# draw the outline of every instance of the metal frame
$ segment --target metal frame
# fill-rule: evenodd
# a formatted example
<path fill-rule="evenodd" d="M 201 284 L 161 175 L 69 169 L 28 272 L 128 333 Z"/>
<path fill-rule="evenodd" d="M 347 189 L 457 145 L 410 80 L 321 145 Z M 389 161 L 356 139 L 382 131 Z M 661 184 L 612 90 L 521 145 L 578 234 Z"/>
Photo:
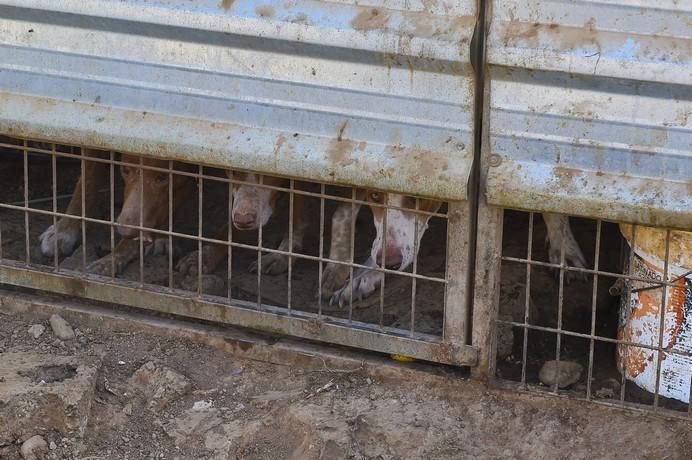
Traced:
<path fill-rule="evenodd" d="M 254 188 L 275 190 L 289 194 L 289 240 L 293 234 L 293 204 L 295 195 L 320 199 L 320 255 L 324 249 L 325 201 L 329 200 L 348 204 L 391 207 L 357 199 L 354 188 L 351 198 L 326 194 L 324 183 L 319 193 L 296 188 L 294 179 L 283 187 L 206 174 L 200 165 L 196 171 L 176 170 L 172 161 L 168 161 L 167 167 L 144 165 L 140 156 L 138 166 L 116 159 L 113 152 L 96 157 L 87 157 L 56 148 L 55 143 L 48 149 L 37 147 L 26 139 L 15 144 L 0 142 L 0 148 L 19 150 L 22 154 L 24 199 L 22 203 L 0 203 L 0 210 L 24 213 L 25 250 L 24 261 L 11 261 L 5 257 L 0 265 L 0 282 L 101 301 L 317 340 L 448 364 L 472 366 L 477 362 L 477 348 L 466 344 L 467 315 L 466 290 L 466 264 L 454 262 L 468 259 L 468 213 L 465 205 L 450 204 L 448 214 L 417 209 L 406 209 L 407 212 L 446 219 L 448 240 L 446 274 L 440 278 L 418 273 L 415 261 L 412 273 L 360 264 L 353 260 L 355 219 L 351 220 L 351 261 L 333 260 L 323 256 L 266 247 L 262 241 L 262 226 L 258 232 L 258 245 L 233 241 L 233 224 L 229 225 L 229 240 L 222 240 L 202 234 L 203 213 L 199 211 L 196 234 L 178 233 L 173 228 L 173 200 L 169 200 L 169 224 L 167 229 L 149 229 L 143 223 L 142 208 L 143 193 L 140 193 L 140 225 L 117 224 L 114 199 L 116 167 L 124 164 L 134 168 L 140 176 L 146 171 L 160 172 L 169 176 L 169 196 L 172 196 L 173 176 L 184 176 L 198 182 L 197 207 L 202 210 L 204 181 L 216 181 L 227 185 L 230 195 L 231 185 L 249 185 Z M 262 300 L 262 254 L 272 253 L 319 263 L 319 277 L 320 283 L 324 264 L 330 262 L 349 266 L 352 279 L 354 269 L 366 269 L 412 280 L 411 304 L 411 323 L 408 330 L 386 326 L 383 322 L 384 284 L 380 290 L 380 324 L 353 320 L 353 300 L 349 303 L 348 318 L 324 313 L 320 297 L 318 312 L 301 311 L 301 305 L 291 305 L 291 268 L 288 274 L 288 302 L 286 308 L 269 305 Z M 197 257 L 198 269 L 196 292 L 182 290 L 173 284 L 173 255 L 168 251 L 168 283 L 166 287 L 147 284 L 145 278 L 143 231 L 154 233 L 171 243 L 174 237 L 195 241 L 200 254 L 204 243 L 228 246 L 228 269 L 232 266 L 233 249 L 255 250 L 258 260 L 257 303 L 232 298 L 230 282 L 227 297 L 211 296 L 202 291 L 202 257 Z M 140 231 L 138 280 L 128 281 L 116 278 L 114 264 L 111 258 L 110 277 L 86 274 L 87 258 L 82 250 L 81 271 L 68 270 L 61 267 L 57 256 L 52 259 L 52 267 L 32 262 L 31 249 L 36 243 L 29 238 L 29 217 L 33 215 L 51 216 L 54 224 L 61 217 L 80 221 L 82 241 L 87 241 L 86 224 L 101 224 L 109 227 L 110 251 L 115 249 L 115 230 L 120 226 Z M 108 219 L 86 216 L 85 180 L 81 181 L 81 216 L 58 211 L 56 177 L 57 158 L 79 160 L 82 178 L 88 161 L 107 166 L 109 174 L 108 199 Z M 437 282 L 444 291 L 444 304 L 439 307 L 445 314 L 439 336 L 417 331 L 414 324 L 415 312 L 416 280 Z M 28 192 L 31 188 L 28 166 L 29 155 L 47 155 L 51 159 L 43 165 L 51 169 L 52 197 L 40 201 L 51 202 L 51 210 L 31 207 Z M 229 281 L 234 272 L 228 272 Z M 229 194 L 229 220 L 231 198 Z"/>

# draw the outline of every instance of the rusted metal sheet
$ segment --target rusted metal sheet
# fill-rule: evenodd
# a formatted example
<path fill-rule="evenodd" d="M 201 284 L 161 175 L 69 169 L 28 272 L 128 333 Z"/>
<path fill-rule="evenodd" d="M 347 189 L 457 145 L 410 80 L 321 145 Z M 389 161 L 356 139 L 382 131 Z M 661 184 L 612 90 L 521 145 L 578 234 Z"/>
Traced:
<path fill-rule="evenodd" d="M 473 154 L 473 82 L 469 51 L 477 4 L 471 0 L 408 1 L 375 0 L 363 5 L 356 1 L 282 1 L 157 0 L 1 0 L 0 15 L 0 133 L 193 161 L 213 165 L 405 192 L 452 200 L 464 200 Z"/>
<path fill-rule="evenodd" d="M 655 3 L 632 0 L 616 0 L 604 2 L 556 0 L 498 0 L 493 2 L 487 47 L 489 97 L 487 101 L 489 147 L 484 151 L 489 163 L 486 193 L 490 205 L 555 212 L 684 229 L 692 228 L 692 32 L 692 3 L 673 0 L 663 0 Z"/>
<path fill-rule="evenodd" d="M 0 283 L 33 288 L 73 296 L 187 317 L 240 326 L 267 332 L 324 341 L 347 346 L 413 357 L 417 359 L 454 365 L 471 366 L 476 364 L 478 357 L 478 349 L 462 343 L 441 342 L 439 338 L 420 333 L 413 336 L 394 335 L 394 331 L 381 330 L 368 324 L 336 318 L 318 317 L 313 314 L 294 311 L 289 315 L 285 309 L 266 306 L 258 310 L 256 304 L 234 300 L 231 304 L 215 302 L 189 293 L 151 286 L 143 288 L 137 283 L 109 283 L 107 279 L 80 274 L 56 273 L 27 268 L 24 264 L 5 261 L 0 266 Z"/>

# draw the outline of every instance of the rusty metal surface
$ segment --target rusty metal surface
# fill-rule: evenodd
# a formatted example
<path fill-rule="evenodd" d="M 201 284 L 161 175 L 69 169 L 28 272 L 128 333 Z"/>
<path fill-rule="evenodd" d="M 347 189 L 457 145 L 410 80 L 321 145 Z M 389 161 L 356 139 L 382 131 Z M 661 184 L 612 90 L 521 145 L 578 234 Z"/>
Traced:
<path fill-rule="evenodd" d="M 488 127 L 489 147 L 483 151 L 490 158 L 485 192 L 491 205 L 554 212 L 683 229 L 692 227 L 692 3 L 668 0 L 653 3 L 633 0 L 615 0 L 606 2 L 554 0 L 499 0 L 493 2 L 487 46 L 489 73 Z"/>
<path fill-rule="evenodd" d="M 230 324 L 262 331 L 331 342 L 336 344 L 388 353 L 394 353 L 429 361 L 455 365 L 474 366 L 478 355 L 476 348 L 467 345 L 435 342 L 437 338 L 418 333 L 415 337 L 405 337 L 384 333 L 368 324 L 323 317 L 320 321 L 314 314 L 294 312 L 291 317 L 282 309 L 264 306 L 262 311 L 257 310 L 254 304 L 238 301 L 229 304 L 221 303 L 172 290 L 152 287 L 142 288 L 135 283 L 109 283 L 84 275 L 77 277 L 66 274 L 58 274 L 27 268 L 22 264 L 4 261 L 0 268 L 0 283 L 28 287 L 73 296 L 221 323 Z"/>
<path fill-rule="evenodd" d="M 286 3 L 273 0 L 237 2 L 170 0 L 1 0 L 0 11 L 0 131 L 10 135 L 85 145 L 316 180 L 357 185 L 463 201 L 473 155 L 473 81 L 468 48 L 475 20 L 475 0 L 405 1 L 375 0 L 362 5 L 354 1 L 325 2 L 304 0 Z"/>

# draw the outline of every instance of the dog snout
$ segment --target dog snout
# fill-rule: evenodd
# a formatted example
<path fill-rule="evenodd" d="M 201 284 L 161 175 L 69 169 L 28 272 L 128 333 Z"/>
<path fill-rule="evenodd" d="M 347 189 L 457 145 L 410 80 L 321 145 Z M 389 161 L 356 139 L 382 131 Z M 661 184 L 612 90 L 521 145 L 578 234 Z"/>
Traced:
<path fill-rule="evenodd" d="M 401 266 L 403 261 L 403 256 L 401 250 L 397 246 L 388 244 L 386 249 L 384 252 L 384 261 L 386 268 L 394 270 L 398 270 Z M 376 261 L 379 266 L 383 266 L 383 252 L 380 248 L 376 255 Z"/>
<path fill-rule="evenodd" d="M 118 234 L 125 238 L 135 238 L 139 236 L 139 232 L 136 228 L 118 226 L 117 229 Z M 130 218 L 126 215 L 121 214 L 117 221 L 118 225 L 127 225 L 134 226 L 138 225 L 138 218 L 137 221 Z"/>
<path fill-rule="evenodd" d="M 242 229 L 251 229 L 256 226 L 257 216 L 256 212 L 247 210 L 249 211 L 238 211 L 233 214 L 233 222 L 237 228 Z"/>

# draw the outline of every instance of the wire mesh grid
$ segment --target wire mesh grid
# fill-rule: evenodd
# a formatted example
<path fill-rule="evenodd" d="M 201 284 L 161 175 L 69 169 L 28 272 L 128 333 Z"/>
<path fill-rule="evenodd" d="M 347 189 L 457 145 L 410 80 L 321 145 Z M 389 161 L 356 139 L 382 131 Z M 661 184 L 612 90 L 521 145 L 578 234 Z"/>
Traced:
<path fill-rule="evenodd" d="M 449 274 L 447 268 L 448 217 L 445 203 L 387 193 L 207 167 L 182 162 L 4 137 L 0 141 L 5 189 L 0 200 L 0 257 L 3 265 L 87 280 L 95 286 L 119 286 L 200 301 L 217 306 L 237 305 L 247 310 L 306 320 L 302 335 L 328 338 L 318 325 L 326 323 L 411 340 L 411 348 L 420 342 L 442 343 L 447 336 L 463 337 L 463 333 L 450 333 L 450 324 L 444 324 Z M 440 357 L 429 351 L 418 355 L 435 361 Z M 455 350 L 456 358 L 440 358 L 444 361 L 466 360 Z M 415 348 L 400 350 L 416 356 Z"/>
<path fill-rule="evenodd" d="M 501 262 L 501 289 L 495 341 L 495 373 L 500 383 L 613 405 L 662 412 L 673 416 L 691 417 L 692 408 L 689 401 L 692 384 L 692 273 L 689 269 L 689 233 L 678 231 L 584 219 L 561 217 L 558 235 L 550 230 L 556 216 L 505 210 Z"/>

